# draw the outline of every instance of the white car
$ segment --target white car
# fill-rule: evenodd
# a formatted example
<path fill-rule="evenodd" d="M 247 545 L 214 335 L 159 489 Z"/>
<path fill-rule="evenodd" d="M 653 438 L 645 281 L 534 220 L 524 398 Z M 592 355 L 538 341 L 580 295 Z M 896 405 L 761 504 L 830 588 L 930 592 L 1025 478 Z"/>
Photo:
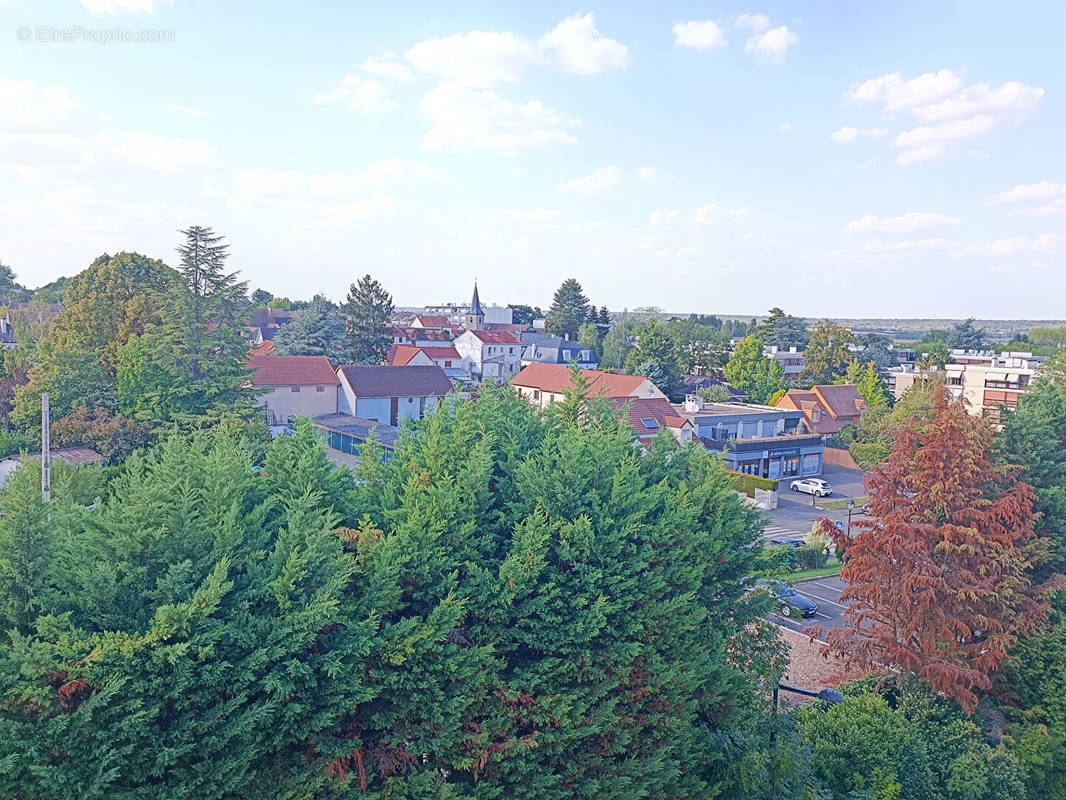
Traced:
<path fill-rule="evenodd" d="M 791 484 L 791 490 L 795 492 L 802 492 L 814 495 L 819 497 L 832 495 L 833 489 L 831 485 L 826 481 L 816 478 L 807 478 L 793 481 Z"/>

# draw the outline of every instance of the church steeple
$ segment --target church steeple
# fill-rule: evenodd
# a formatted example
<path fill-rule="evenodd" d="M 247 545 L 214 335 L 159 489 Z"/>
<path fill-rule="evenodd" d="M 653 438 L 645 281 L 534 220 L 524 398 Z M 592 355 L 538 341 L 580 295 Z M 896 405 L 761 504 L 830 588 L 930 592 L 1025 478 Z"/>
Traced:
<path fill-rule="evenodd" d="M 467 330 L 480 330 L 483 328 L 485 315 L 480 303 L 477 282 L 475 279 L 473 294 L 471 304 L 466 316 L 466 326 Z"/>

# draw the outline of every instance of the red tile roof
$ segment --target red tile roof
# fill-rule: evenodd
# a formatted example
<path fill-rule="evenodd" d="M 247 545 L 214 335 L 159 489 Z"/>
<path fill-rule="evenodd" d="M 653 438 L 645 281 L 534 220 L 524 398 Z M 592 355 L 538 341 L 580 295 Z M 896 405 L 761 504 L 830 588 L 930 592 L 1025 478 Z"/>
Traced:
<path fill-rule="evenodd" d="M 511 381 L 513 385 L 537 389 L 553 393 L 564 393 L 571 383 L 571 369 L 568 365 L 532 363 L 522 369 Z M 607 398 L 624 398 L 630 396 L 648 379 L 642 376 L 633 376 L 582 369 L 581 374 L 589 383 L 590 394 Z"/>
<path fill-rule="evenodd" d="M 270 340 L 266 340 L 261 344 L 251 350 L 251 356 L 266 356 L 273 355 L 276 351 L 277 347 L 274 342 Z"/>
<path fill-rule="evenodd" d="M 357 366 L 341 366 L 340 371 L 357 397 L 398 397 L 445 396 L 452 390 L 452 384 L 442 368 L 436 365 L 396 366 Z"/>
<path fill-rule="evenodd" d="M 248 367 L 254 371 L 252 386 L 315 385 L 335 385 L 339 382 L 336 374 L 325 356 L 297 356 L 257 355 L 249 359 Z"/>
<path fill-rule="evenodd" d="M 416 316 L 416 320 L 420 323 L 422 327 L 429 328 L 449 328 L 453 326 L 445 315 L 432 315 L 424 314 Z"/>
<path fill-rule="evenodd" d="M 662 428 L 679 428 L 689 421 L 680 415 L 670 402 L 664 398 L 616 398 L 611 400 L 611 407 L 617 410 L 625 409 L 630 423 L 639 438 L 653 438 Z M 658 424 L 650 427 L 643 420 L 653 420 Z"/>
<path fill-rule="evenodd" d="M 812 391 L 818 395 L 826 409 L 834 417 L 857 417 L 866 407 L 866 403 L 854 385 L 849 384 L 841 385 L 817 385 L 812 387 Z"/>
<path fill-rule="evenodd" d="M 514 333 L 507 331 L 472 330 L 467 332 L 472 334 L 484 343 L 493 344 L 521 344 L 521 337 Z"/>
<path fill-rule="evenodd" d="M 404 366 L 409 364 L 412 359 L 416 357 L 419 352 L 423 352 L 431 359 L 453 360 L 458 361 L 462 359 L 454 347 L 446 346 L 426 346 L 404 345 L 394 345 L 389 356 L 389 362 L 394 366 Z"/>

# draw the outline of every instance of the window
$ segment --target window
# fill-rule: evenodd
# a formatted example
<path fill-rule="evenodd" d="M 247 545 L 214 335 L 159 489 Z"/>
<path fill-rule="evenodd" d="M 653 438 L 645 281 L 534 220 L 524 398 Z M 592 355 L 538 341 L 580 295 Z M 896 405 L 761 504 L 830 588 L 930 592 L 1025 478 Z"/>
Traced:
<path fill-rule="evenodd" d="M 320 386 L 316 386 L 316 392 L 320 393 L 324 393 L 325 391 L 325 386 L 323 385 L 318 385 Z"/>
<path fill-rule="evenodd" d="M 509 347 L 508 349 L 508 353 L 511 354 L 515 353 L 514 352 L 514 348 L 513 347 Z"/>
<path fill-rule="evenodd" d="M 444 363 L 444 367 L 447 368 L 451 368 L 452 366 L 452 361 L 447 359 Z"/>
<path fill-rule="evenodd" d="M 651 429 L 656 429 L 660 426 L 657 420 L 653 418 L 641 418 L 641 422 L 646 428 Z"/>
<path fill-rule="evenodd" d="M 785 456 L 783 460 L 783 476 L 794 476 L 800 473 L 800 458 L 797 454 L 793 456 Z"/>
<path fill-rule="evenodd" d="M 300 386 L 293 386 L 292 385 L 291 390 L 293 393 L 297 393 L 301 391 Z"/>
<path fill-rule="evenodd" d="M 540 390 L 533 390 L 533 399 L 536 400 L 540 400 L 541 394 Z"/>

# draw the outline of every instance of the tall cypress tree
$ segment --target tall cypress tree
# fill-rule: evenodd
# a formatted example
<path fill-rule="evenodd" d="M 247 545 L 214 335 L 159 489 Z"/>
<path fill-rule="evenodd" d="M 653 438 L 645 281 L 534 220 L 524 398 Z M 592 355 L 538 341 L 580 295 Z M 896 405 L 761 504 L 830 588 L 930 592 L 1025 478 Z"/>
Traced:
<path fill-rule="evenodd" d="M 385 362 L 391 343 L 391 333 L 388 326 L 394 307 L 392 297 L 379 282 L 367 274 L 351 285 L 344 307 L 352 359 L 356 362 L 378 364 Z"/>

